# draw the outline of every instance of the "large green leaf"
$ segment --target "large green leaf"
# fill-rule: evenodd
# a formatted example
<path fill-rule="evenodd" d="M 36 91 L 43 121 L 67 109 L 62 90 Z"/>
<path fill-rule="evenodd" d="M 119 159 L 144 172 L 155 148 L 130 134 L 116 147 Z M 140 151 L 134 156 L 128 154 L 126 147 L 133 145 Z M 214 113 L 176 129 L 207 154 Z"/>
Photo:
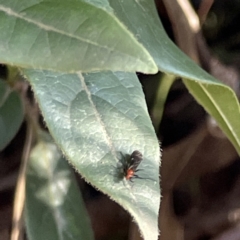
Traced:
<path fill-rule="evenodd" d="M 102 4 L 98 1 L 91 1 L 71 0 L 44 0 L 40 1 L 32 0 L 0 0 L 0 62 L 17 66 L 37 68 L 68 72 L 102 70 L 110 70 L 137 71 L 149 73 L 157 72 L 157 68 L 152 58 L 142 45 L 135 39 L 132 33 L 128 31 L 126 27 L 120 23 L 116 17 L 111 13 L 109 5 L 104 0 Z"/>
<path fill-rule="evenodd" d="M 23 105 L 20 97 L 18 93 L 14 91 L 12 91 L 8 85 L 1 80 L 0 81 L 0 150 L 4 149 L 7 145 L 13 138 L 16 134 L 20 127 L 23 120 L 24 112 Z"/>
<path fill-rule="evenodd" d="M 153 0 L 145 0 L 137 1 L 131 0 L 127 1 L 115 0 L 109 0 L 111 6 L 115 11 L 120 20 L 138 37 L 139 41 L 143 44 L 153 57 L 160 71 L 178 76 L 184 77 L 184 82 L 194 97 L 215 119 L 223 131 L 235 147 L 240 155 L 240 110 L 238 101 L 233 91 L 227 86 L 222 84 L 215 79 L 200 68 L 175 46 L 167 36 L 161 24 L 155 8 Z"/>
<path fill-rule="evenodd" d="M 27 226 L 28 239 L 31 240 L 54 240 L 71 240 L 75 239 L 90 240 L 94 239 L 90 224 L 90 222 L 74 176 L 67 163 L 62 157 L 56 146 L 51 140 L 49 136 L 45 134 L 40 134 L 37 145 L 33 149 L 31 153 L 27 174 L 26 197 L 25 215 Z"/>
<path fill-rule="evenodd" d="M 44 71 L 24 70 L 26 77 L 30 81 L 48 127 L 55 140 L 75 169 L 89 182 L 108 195 L 130 212 L 138 224 L 145 239 L 150 240 L 158 239 L 158 212 L 160 199 L 159 178 L 160 151 L 158 142 L 148 114 L 141 86 L 135 74 L 118 72 L 102 72 L 87 74 L 62 74 Z M 123 168 L 129 156 L 134 150 L 139 150 L 143 155 L 143 160 L 139 167 L 139 179 L 135 178 L 133 183 L 125 179 L 123 173 Z"/>

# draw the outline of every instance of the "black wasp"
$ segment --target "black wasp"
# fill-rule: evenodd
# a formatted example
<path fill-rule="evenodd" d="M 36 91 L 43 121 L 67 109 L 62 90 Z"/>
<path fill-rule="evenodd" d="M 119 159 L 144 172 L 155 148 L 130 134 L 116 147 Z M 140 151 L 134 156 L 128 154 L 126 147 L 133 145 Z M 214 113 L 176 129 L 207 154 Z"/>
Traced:
<path fill-rule="evenodd" d="M 141 178 L 135 173 L 140 170 L 136 170 L 143 159 L 143 156 L 141 152 L 137 150 L 135 150 L 131 155 L 129 161 L 128 159 L 127 165 L 126 163 L 123 170 L 124 174 L 124 178 L 125 176 L 126 180 L 128 180 L 132 181 L 132 178 Z"/>

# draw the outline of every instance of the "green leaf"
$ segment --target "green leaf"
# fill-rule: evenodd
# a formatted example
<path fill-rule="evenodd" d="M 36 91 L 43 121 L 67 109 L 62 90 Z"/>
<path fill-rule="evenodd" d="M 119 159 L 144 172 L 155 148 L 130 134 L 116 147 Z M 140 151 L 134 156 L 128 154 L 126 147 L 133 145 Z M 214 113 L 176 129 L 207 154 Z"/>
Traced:
<path fill-rule="evenodd" d="M 138 42 L 125 26 L 121 24 L 113 14 L 105 0 L 102 4 L 96 1 L 91 1 L 71 0 L 44 0 L 39 2 L 26 0 L 19 1 L 17 0 L 0 0 L 0 20 L 1 24 L 0 45 L 0 62 L 23 67 L 34 68 L 47 69 L 66 72 L 104 70 L 138 71 L 148 73 L 157 73 L 157 68 L 152 58 L 142 45 Z"/>
<path fill-rule="evenodd" d="M 240 128 L 239 123 L 240 125 L 239 105 L 234 92 L 230 90 L 226 90 L 220 85 L 208 84 L 210 85 L 198 83 L 197 82 L 184 80 L 185 85 L 187 86 L 189 90 L 194 96 L 196 100 L 200 102 L 211 115 L 217 120 L 218 124 L 228 137 L 235 147 L 239 154 L 240 152 L 240 145 L 239 141 L 240 133 Z"/>
<path fill-rule="evenodd" d="M 14 137 L 18 131 L 20 127 L 23 120 L 24 115 L 24 111 L 21 99 L 17 92 L 11 91 L 11 90 L 1 79 L 0 82 L 0 137 L 0 151 L 5 148 Z"/>
<path fill-rule="evenodd" d="M 141 86 L 135 74 L 118 72 L 102 72 L 87 74 L 60 74 L 52 72 L 43 71 L 23 70 L 32 86 L 48 127 L 58 145 L 78 172 L 89 182 L 108 195 L 130 212 L 138 224 L 145 240 L 153 240 L 158 238 L 158 214 L 160 198 L 159 177 L 160 152 L 158 142 L 148 114 Z M 123 168 L 129 156 L 134 150 L 139 150 L 143 155 L 143 160 L 140 165 L 138 176 L 144 179 L 135 178 L 133 183 L 124 179 Z"/>
<path fill-rule="evenodd" d="M 143 44 L 153 57 L 160 71 L 184 78 L 184 82 L 191 93 L 200 104 L 207 110 L 209 114 L 213 116 L 219 125 L 219 126 L 232 143 L 240 155 L 240 110 L 237 98 L 232 90 L 227 86 L 219 82 L 199 67 L 175 46 L 167 36 L 161 24 L 153 1 L 145 0 L 137 1 L 131 0 L 127 1 L 113 0 L 109 0 L 110 4 L 121 21 L 138 37 L 139 41 Z"/>
<path fill-rule="evenodd" d="M 28 240 L 44 240 L 42 239 L 66 240 L 79 239 L 90 240 L 94 239 L 89 219 L 74 176 L 67 163 L 62 157 L 56 146 L 46 134 L 44 135 L 39 136 L 39 141 L 31 152 L 29 165 L 27 173 L 26 198 L 25 215 L 27 226 Z"/>

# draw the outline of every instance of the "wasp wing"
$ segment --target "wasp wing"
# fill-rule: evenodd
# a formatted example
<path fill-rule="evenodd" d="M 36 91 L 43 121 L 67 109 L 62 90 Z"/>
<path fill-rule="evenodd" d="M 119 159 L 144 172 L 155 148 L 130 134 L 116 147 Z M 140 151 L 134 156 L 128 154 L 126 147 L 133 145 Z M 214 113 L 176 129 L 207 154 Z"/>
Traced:
<path fill-rule="evenodd" d="M 129 167 L 130 168 L 135 171 L 136 171 L 136 170 L 143 159 L 143 157 L 142 153 L 137 150 L 136 150 L 131 154 L 130 158 L 130 162 Z"/>

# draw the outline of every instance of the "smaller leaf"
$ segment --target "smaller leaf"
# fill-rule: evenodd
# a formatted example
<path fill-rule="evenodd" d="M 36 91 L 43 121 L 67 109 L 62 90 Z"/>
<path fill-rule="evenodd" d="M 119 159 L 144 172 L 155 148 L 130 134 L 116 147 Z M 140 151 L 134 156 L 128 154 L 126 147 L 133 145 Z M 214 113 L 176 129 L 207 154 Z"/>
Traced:
<path fill-rule="evenodd" d="M 226 86 L 224 87 L 220 85 L 209 84 L 205 84 L 198 82 L 192 81 L 185 79 L 184 82 L 190 92 L 201 105 L 205 107 L 205 108 L 214 118 L 217 122 L 219 126 L 223 131 L 232 143 L 238 153 L 240 154 L 240 124 L 239 120 L 240 116 L 240 109 L 237 97 L 231 89 Z"/>
<path fill-rule="evenodd" d="M 22 102 L 18 93 L 10 90 L 10 89 L 4 82 L 0 80 L 0 137 L 0 150 L 4 149 L 9 143 L 11 141 L 18 131 L 20 127 L 23 120 L 24 112 Z"/>
<path fill-rule="evenodd" d="M 26 196 L 26 203 L 25 214 L 27 226 L 28 239 L 33 240 L 53 239 L 56 240 L 60 239 L 62 240 L 79 239 L 90 240 L 94 239 L 88 216 L 75 179 L 67 163 L 63 158 L 55 145 L 46 134 L 42 134 L 41 139 L 32 151 L 31 153 L 29 167 L 27 173 Z"/>

